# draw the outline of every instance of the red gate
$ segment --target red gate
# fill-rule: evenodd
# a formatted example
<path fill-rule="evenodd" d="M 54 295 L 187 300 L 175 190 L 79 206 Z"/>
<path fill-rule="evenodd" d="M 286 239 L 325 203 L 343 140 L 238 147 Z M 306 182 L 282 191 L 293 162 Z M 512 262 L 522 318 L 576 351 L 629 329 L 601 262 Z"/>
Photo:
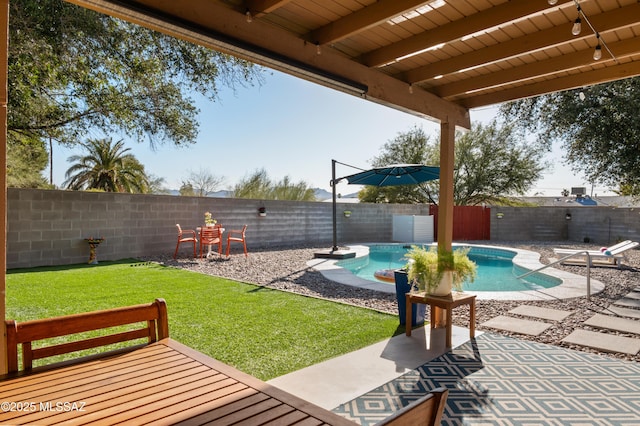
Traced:
<path fill-rule="evenodd" d="M 487 207 L 477 206 L 454 206 L 453 213 L 453 241 L 476 240 L 490 240 L 490 229 L 491 209 Z M 434 216 L 434 232 L 435 238 L 437 241 L 438 219 L 438 205 L 430 205 L 430 214 Z"/>

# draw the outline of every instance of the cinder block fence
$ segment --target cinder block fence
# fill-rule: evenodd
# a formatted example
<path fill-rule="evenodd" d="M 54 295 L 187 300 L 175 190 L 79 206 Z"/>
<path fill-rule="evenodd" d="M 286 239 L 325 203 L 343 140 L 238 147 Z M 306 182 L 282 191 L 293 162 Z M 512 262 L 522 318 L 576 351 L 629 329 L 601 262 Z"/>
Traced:
<path fill-rule="evenodd" d="M 19 189 L 9 188 L 8 195 L 7 268 L 12 268 L 83 263 L 88 261 L 89 251 L 85 238 L 105 237 L 105 242 L 98 247 L 98 260 L 115 260 L 146 255 L 173 254 L 177 235 L 175 223 L 191 229 L 203 224 L 205 211 L 209 211 L 227 229 L 236 229 L 247 223 L 247 243 L 249 250 L 306 245 L 330 248 L 332 241 L 332 204 L 328 202 L 305 202 L 129 194 L 51 190 Z M 558 240 L 581 241 L 586 237 L 603 245 L 620 238 L 640 240 L 638 211 L 633 209 L 591 208 L 536 207 L 532 208 L 494 208 L 491 212 L 491 240 Z M 391 242 L 393 215 L 429 215 L 429 205 L 369 204 L 338 203 L 337 230 L 339 244 L 359 242 Z M 258 207 L 266 207 L 266 217 L 258 216 Z M 186 244 L 181 250 L 181 256 L 188 256 Z M 344 210 L 352 211 L 349 218 L 343 214 Z M 232 246 L 232 250 L 240 250 L 240 246 Z M 565 218 L 570 211 L 571 221 Z"/>

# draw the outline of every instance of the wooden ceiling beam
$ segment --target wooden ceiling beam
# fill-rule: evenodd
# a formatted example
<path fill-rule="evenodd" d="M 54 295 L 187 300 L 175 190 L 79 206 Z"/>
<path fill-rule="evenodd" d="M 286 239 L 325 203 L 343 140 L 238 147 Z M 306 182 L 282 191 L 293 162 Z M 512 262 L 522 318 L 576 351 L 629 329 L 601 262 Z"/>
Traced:
<path fill-rule="evenodd" d="M 374 67 L 382 66 L 398 59 L 440 44 L 460 39 L 465 36 L 504 24 L 545 10 L 551 7 L 545 0 L 512 0 L 503 4 L 450 23 L 367 53 L 361 56 L 360 61 L 367 66 Z M 561 7 L 563 3 L 573 5 L 573 0 L 562 0 L 554 8 Z"/>
<path fill-rule="evenodd" d="M 581 38 L 595 38 L 594 34 L 588 29 L 584 29 L 581 36 L 572 36 L 570 32 L 570 25 L 544 30 L 495 45 L 463 54 L 452 58 L 437 62 L 399 74 L 398 78 L 412 84 L 422 82 L 441 75 L 445 75 L 520 55 L 529 54 L 534 51 L 575 41 Z M 588 18 L 600 33 L 630 26 L 637 24 L 637 18 L 640 14 L 640 2 Z"/>
<path fill-rule="evenodd" d="M 253 17 L 259 17 L 272 12 L 277 9 L 285 5 L 292 0 L 245 0 L 246 9 L 250 12 Z"/>
<path fill-rule="evenodd" d="M 456 103 L 446 101 L 429 92 L 417 88 L 411 94 L 407 84 L 379 71 L 365 66 L 329 49 L 319 56 L 315 45 L 267 23 L 255 20 L 249 23 L 243 13 L 206 0 L 193 0 L 177 2 L 172 0 L 66 0 L 72 3 L 135 23 L 172 36 L 176 37 L 305 79 L 338 90 L 426 118 L 466 128 L 470 127 L 469 111 Z"/>
<path fill-rule="evenodd" d="M 598 62 L 593 60 L 593 47 L 572 53 L 567 54 L 536 62 L 524 64 L 519 66 L 489 73 L 481 76 L 474 76 L 467 79 L 437 86 L 430 90 L 441 97 L 448 98 L 473 91 L 495 87 L 516 82 L 521 82 L 543 76 L 550 75 L 597 64 Z M 638 53 L 638 39 L 629 39 L 608 45 L 618 60 Z M 601 62 L 612 59 L 605 50 Z"/>
<path fill-rule="evenodd" d="M 469 108 L 474 108 L 543 95 L 546 94 L 579 88 L 633 77 L 640 76 L 640 61 L 636 61 L 612 66 L 595 70 L 539 82 L 527 85 L 519 86 L 506 90 L 470 97 L 466 99 L 462 99 L 460 102 Z"/>
<path fill-rule="evenodd" d="M 426 2 L 423 0 L 380 0 L 371 5 L 317 29 L 309 33 L 305 38 L 315 43 L 322 45 L 335 42 L 385 22 L 392 18 L 402 14 L 416 9 L 423 5 L 432 1 Z"/>

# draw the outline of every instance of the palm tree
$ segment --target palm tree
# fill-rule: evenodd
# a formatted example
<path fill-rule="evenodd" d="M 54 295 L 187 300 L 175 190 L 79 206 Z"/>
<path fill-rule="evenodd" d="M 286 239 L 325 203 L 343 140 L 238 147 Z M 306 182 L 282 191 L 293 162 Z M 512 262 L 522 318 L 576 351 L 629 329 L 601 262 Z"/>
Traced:
<path fill-rule="evenodd" d="M 142 164 L 131 154 L 126 154 L 131 148 L 124 148 L 124 142 L 121 140 L 115 143 L 110 139 L 103 139 L 89 140 L 81 145 L 89 152 L 86 156 L 76 155 L 69 157 L 68 161 L 76 163 L 67 170 L 65 175 L 66 179 L 63 185 L 72 190 L 83 190 L 94 189 L 112 192 L 145 193 L 149 192 L 150 182 Z"/>

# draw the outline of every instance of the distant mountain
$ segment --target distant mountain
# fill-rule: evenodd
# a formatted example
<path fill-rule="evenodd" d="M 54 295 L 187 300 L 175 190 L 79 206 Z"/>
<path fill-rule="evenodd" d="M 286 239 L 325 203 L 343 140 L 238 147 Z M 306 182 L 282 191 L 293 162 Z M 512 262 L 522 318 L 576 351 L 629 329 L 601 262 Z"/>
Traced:
<path fill-rule="evenodd" d="M 321 188 L 314 188 L 314 193 L 317 201 L 323 201 L 332 199 L 332 192 L 327 191 Z M 345 194 L 343 195 L 337 193 L 339 199 L 358 199 L 358 193 Z"/>

